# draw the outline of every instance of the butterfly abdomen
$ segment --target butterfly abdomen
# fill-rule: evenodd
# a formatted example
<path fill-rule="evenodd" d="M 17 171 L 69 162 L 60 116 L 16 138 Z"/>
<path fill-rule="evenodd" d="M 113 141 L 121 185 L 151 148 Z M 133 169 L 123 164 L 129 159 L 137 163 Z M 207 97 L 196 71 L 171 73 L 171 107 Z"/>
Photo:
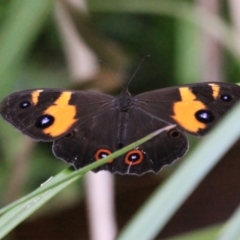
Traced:
<path fill-rule="evenodd" d="M 122 148 L 125 144 L 125 142 L 127 135 L 128 130 L 129 112 L 130 111 L 132 104 L 132 98 L 129 92 L 123 92 L 120 96 L 118 101 L 119 103 L 118 108 L 119 106 L 119 109 L 117 119 L 117 147 L 118 149 Z"/>
<path fill-rule="evenodd" d="M 125 145 L 125 140 L 127 136 L 128 128 L 129 112 L 119 112 L 117 120 L 117 148 L 120 149 Z"/>

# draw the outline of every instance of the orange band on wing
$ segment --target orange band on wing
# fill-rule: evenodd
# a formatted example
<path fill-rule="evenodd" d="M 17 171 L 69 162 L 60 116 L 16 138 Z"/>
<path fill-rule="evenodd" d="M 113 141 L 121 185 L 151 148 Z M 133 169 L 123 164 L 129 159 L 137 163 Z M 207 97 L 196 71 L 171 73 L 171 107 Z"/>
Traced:
<path fill-rule="evenodd" d="M 38 102 L 38 99 L 40 94 L 43 90 L 35 90 L 37 91 L 33 91 L 31 95 L 32 97 L 32 102 L 35 106 Z"/>
<path fill-rule="evenodd" d="M 200 122 L 196 119 L 195 114 L 198 111 L 202 109 L 206 109 L 206 106 L 200 101 L 196 100 L 195 101 L 196 97 L 191 91 L 188 87 L 183 87 L 179 89 L 181 97 L 181 101 L 177 102 L 173 104 L 173 110 L 174 114 L 172 117 L 179 125 L 188 131 L 196 133 L 199 129 L 203 129 L 207 126 L 205 124 Z"/>
<path fill-rule="evenodd" d="M 48 108 L 44 111 L 44 114 L 48 114 L 54 117 L 54 123 L 50 126 L 48 128 L 44 129 L 44 133 L 51 135 L 53 137 L 55 137 L 65 133 L 77 120 L 76 118 L 75 120 L 76 112 L 76 107 L 72 105 L 69 105 L 69 101 L 71 98 L 72 92 L 63 92 L 60 96 L 53 104 L 53 105 Z"/>
<path fill-rule="evenodd" d="M 219 95 L 220 88 L 219 85 L 215 84 L 207 84 L 212 88 L 213 94 L 211 95 L 215 98 L 213 99 L 217 99 Z"/>

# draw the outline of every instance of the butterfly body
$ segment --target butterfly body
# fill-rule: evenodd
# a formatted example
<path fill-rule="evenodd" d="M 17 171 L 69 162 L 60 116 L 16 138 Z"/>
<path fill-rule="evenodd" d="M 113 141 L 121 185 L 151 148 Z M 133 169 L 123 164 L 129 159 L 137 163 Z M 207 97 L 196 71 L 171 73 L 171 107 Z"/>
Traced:
<path fill-rule="evenodd" d="M 127 174 L 142 174 L 149 171 L 158 172 L 163 166 L 171 163 L 175 160 L 184 156 L 188 149 L 188 142 L 184 132 L 199 136 L 206 134 L 216 123 L 240 98 L 240 87 L 236 85 L 227 83 L 200 83 L 162 89 L 143 93 L 132 97 L 128 91 L 124 91 L 117 97 L 105 94 L 93 92 L 55 89 L 31 89 L 11 94 L 2 101 L 0 107 L 0 112 L 3 118 L 22 132 L 39 141 L 52 141 L 55 156 L 71 164 L 77 169 L 100 159 L 156 130 L 175 124 L 175 128 L 163 132 L 158 136 L 136 148 L 115 160 L 111 161 L 95 170 L 108 170 L 114 173 Z"/>

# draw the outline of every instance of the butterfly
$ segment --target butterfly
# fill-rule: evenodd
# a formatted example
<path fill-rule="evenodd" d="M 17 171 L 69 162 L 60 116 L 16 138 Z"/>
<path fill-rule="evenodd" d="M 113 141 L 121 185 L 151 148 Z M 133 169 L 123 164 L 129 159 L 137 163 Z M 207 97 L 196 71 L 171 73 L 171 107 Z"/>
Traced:
<path fill-rule="evenodd" d="M 95 169 L 94 171 L 107 170 L 113 173 L 140 175 L 150 171 L 158 173 L 162 167 L 169 164 L 178 159 L 183 157 L 188 150 L 189 144 L 185 133 L 197 136 L 204 136 L 216 123 L 240 98 L 240 86 L 234 84 L 218 82 L 210 82 L 185 85 L 178 87 L 170 87 L 147 92 L 132 97 L 128 90 L 123 90 L 121 94 L 116 97 L 109 95 L 95 92 L 54 89 L 31 89 L 14 93 L 6 97 L 0 104 L 0 115 L 8 122 L 25 134 L 36 140 L 53 142 L 52 150 L 55 156 L 65 161 L 78 169 L 109 155 L 114 152 L 156 130 L 175 124 L 176 126 L 163 132 L 149 141 L 119 157 Z"/>

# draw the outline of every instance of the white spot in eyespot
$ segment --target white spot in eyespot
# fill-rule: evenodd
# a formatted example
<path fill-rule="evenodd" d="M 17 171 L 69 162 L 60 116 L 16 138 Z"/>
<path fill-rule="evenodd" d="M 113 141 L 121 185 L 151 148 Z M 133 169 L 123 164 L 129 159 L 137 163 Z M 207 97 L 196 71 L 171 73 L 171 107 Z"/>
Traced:
<path fill-rule="evenodd" d="M 136 155 L 132 155 L 131 157 L 131 161 L 133 161 L 137 159 L 137 156 Z"/>
<path fill-rule="evenodd" d="M 48 123 L 49 122 L 49 118 L 48 117 L 44 117 L 42 120 L 42 125 L 44 125 Z"/>

